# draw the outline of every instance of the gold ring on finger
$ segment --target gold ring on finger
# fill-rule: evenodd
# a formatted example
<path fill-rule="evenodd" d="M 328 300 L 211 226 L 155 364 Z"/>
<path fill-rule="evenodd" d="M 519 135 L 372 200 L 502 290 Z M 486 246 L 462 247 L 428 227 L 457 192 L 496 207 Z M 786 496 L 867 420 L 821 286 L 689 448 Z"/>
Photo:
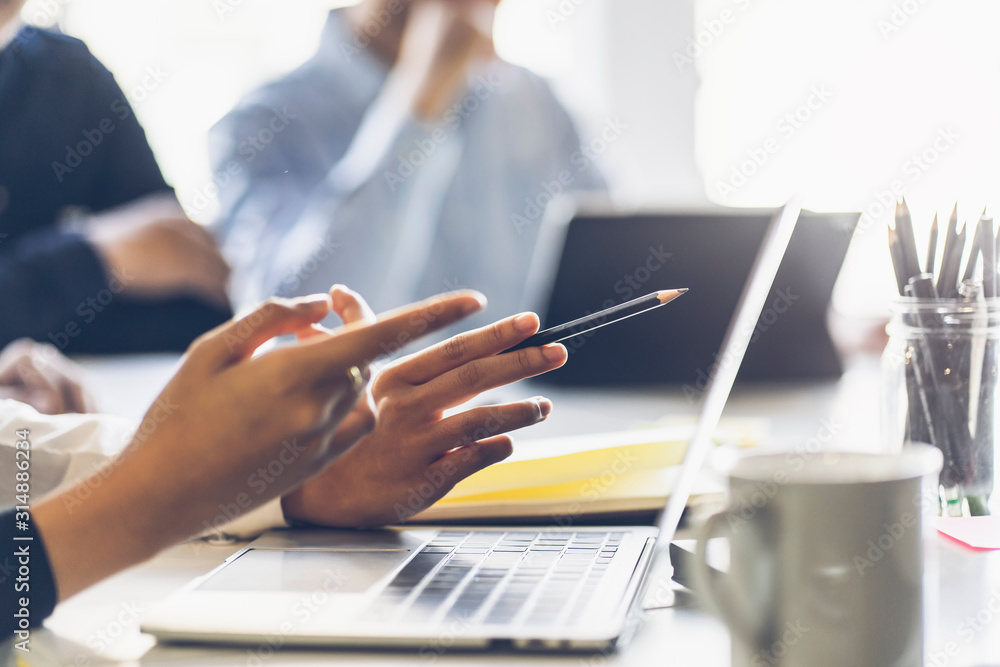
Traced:
<path fill-rule="evenodd" d="M 355 365 L 346 370 L 345 374 L 351 386 L 352 391 L 357 392 L 364 386 L 364 378 L 362 372 L 359 367 Z"/>

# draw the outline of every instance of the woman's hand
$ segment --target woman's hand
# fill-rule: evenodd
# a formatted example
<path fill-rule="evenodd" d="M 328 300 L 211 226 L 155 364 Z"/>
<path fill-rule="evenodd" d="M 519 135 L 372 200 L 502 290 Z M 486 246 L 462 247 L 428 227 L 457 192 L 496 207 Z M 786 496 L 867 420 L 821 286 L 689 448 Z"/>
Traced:
<path fill-rule="evenodd" d="M 0 398 L 11 398 L 30 405 L 42 414 L 85 413 L 94 411 L 94 400 L 89 391 L 84 387 L 78 367 L 63 355 L 52 345 L 27 339 L 19 339 L 7 345 L 0 354 Z"/>
<path fill-rule="evenodd" d="M 120 457 L 80 485 L 39 504 L 32 513 L 44 539 L 62 599 L 203 529 L 203 523 L 231 506 L 246 512 L 296 487 L 323 468 L 373 427 L 373 417 L 352 412 L 363 391 L 367 364 L 426 333 L 445 327 L 481 308 L 484 299 L 475 292 L 444 295 L 391 312 L 374 323 L 355 322 L 323 336 L 313 336 L 296 345 L 253 356 L 258 346 L 279 335 L 306 332 L 330 312 L 328 295 L 296 300 L 271 300 L 243 318 L 228 323 L 199 338 L 188 351 L 182 365 L 142 421 L 133 440 Z M 362 382 L 355 381 L 354 367 L 361 370 Z"/>
<path fill-rule="evenodd" d="M 460 480 L 510 455 L 513 443 L 506 433 L 544 420 L 553 407 L 547 399 L 537 397 L 513 403 L 473 408 L 445 418 L 443 412 L 472 398 L 483 391 L 553 370 L 564 364 L 568 353 L 560 344 L 499 355 L 501 351 L 523 340 L 537 331 L 539 322 L 534 314 L 526 313 L 456 337 L 394 362 L 377 374 L 370 385 L 379 416 L 375 429 L 313 479 L 283 497 L 282 504 L 286 519 L 332 526 L 370 526 L 403 521 L 441 498 Z M 332 293 L 335 311 L 346 321 L 371 317 L 358 296 L 336 287 Z M 359 403 L 360 411 L 369 409 Z"/>

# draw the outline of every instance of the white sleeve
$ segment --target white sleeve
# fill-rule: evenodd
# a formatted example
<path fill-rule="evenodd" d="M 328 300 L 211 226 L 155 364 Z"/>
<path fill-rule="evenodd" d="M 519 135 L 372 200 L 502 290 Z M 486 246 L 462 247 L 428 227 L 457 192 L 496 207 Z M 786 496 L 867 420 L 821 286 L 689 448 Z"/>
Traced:
<path fill-rule="evenodd" d="M 30 495 L 34 501 L 56 490 L 70 485 L 97 471 L 130 441 L 135 427 L 130 421 L 115 416 L 86 414 L 42 415 L 30 406 L 13 400 L 0 400 L 0 506 L 12 505 L 16 468 L 15 443 L 24 440 L 30 443 L 29 473 L 30 479 Z"/>
<path fill-rule="evenodd" d="M 12 506 L 15 502 L 16 479 L 19 441 L 30 443 L 28 465 L 31 504 L 37 503 L 44 495 L 68 489 L 83 480 L 87 480 L 77 491 L 79 501 L 83 502 L 89 494 L 88 487 L 100 483 L 102 470 L 131 440 L 136 427 L 132 421 L 111 415 L 85 414 L 43 415 L 30 406 L 10 399 L 0 399 L 0 509 Z M 278 498 L 206 534 L 223 533 L 239 537 L 249 537 L 270 528 L 287 525 Z"/>

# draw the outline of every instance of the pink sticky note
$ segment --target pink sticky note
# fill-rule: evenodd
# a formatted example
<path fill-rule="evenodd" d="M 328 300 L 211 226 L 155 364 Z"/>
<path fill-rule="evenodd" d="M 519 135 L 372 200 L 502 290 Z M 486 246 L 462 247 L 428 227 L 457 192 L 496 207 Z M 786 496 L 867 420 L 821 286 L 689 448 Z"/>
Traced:
<path fill-rule="evenodd" d="M 1000 549 L 1000 516 L 979 516 L 975 517 L 938 517 L 936 526 L 939 532 L 955 540 L 977 549 Z"/>

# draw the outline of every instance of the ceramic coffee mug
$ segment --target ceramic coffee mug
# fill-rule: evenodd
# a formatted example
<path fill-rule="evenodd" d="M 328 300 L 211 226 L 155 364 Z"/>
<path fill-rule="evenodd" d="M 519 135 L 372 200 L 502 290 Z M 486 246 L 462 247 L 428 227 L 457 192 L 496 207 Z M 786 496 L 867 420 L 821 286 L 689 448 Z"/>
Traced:
<path fill-rule="evenodd" d="M 920 444 L 896 454 L 822 453 L 807 455 L 795 453 L 747 455 L 728 468 L 729 509 L 711 517 L 701 531 L 698 544 L 700 579 L 717 612 L 730 628 L 733 640 L 733 665 L 799 667 L 923 664 L 924 534 L 931 529 L 927 519 L 936 509 L 935 483 L 943 461 L 938 449 Z M 729 536 L 730 563 L 727 575 L 707 567 L 705 559 L 707 540 L 716 536 Z"/>

